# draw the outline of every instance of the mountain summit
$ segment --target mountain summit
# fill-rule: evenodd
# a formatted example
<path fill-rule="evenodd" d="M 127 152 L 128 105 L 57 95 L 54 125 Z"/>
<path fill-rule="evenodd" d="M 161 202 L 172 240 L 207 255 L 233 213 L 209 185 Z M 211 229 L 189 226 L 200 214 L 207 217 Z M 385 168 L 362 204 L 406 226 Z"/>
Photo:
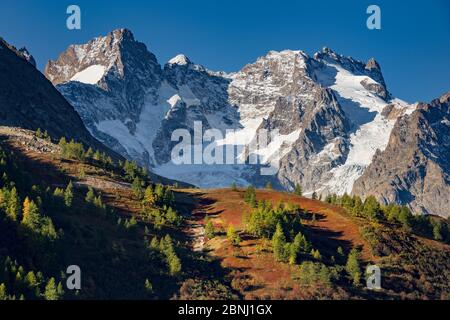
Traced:
<path fill-rule="evenodd" d="M 181 54 L 178 55 L 168 61 L 168 64 L 171 65 L 177 64 L 178 65 L 189 65 L 191 62 L 185 55 Z"/>

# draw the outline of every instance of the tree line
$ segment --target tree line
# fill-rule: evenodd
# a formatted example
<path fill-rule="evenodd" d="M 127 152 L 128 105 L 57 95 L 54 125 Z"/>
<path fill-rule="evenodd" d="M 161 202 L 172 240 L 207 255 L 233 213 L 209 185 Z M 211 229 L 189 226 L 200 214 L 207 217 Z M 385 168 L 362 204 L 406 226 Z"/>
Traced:
<path fill-rule="evenodd" d="M 363 202 L 360 196 L 355 195 L 351 196 L 345 193 L 343 196 L 331 195 L 327 196 L 324 200 L 328 203 L 340 206 L 344 208 L 354 216 L 365 218 L 371 221 L 395 223 L 400 225 L 407 231 L 439 241 L 446 242 L 450 241 L 450 234 L 449 223 L 442 220 L 434 218 L 428 215 L 413 215 L 410 209 L 405 206 L 395 204 L 381 205 L 374 196 L 368 196 Z"/>

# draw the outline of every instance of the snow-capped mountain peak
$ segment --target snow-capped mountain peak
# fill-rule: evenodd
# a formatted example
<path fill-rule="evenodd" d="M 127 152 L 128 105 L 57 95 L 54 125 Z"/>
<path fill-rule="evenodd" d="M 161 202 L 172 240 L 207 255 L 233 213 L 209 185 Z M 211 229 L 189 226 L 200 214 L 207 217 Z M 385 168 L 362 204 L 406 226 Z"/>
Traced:
<path fill-rule="evenodd" d="M 187 65 L 191 63 L 191 62 L 188 57 L 187 58 L 184 54 L 180 54 L 176 56 L 168 61 L 168 64 L 171 65 L 177 64 L 178 65 Z"/>
<path fill-rule="evenodd" d="M 338 54 L 329 48 L 326 47 L 321 50 L 323 51 L 317 52 L 314 56 L 314 58 L 319 61 L 323 61 L 326 63 L 331 64 L 338 65 L 342 68 L 355 75 L 365 75 L 369 77 L 383 87 L 385 91 L 387 90 L 383 75 L 382 76 L 381 68 L 377 61 L 373 58 L 369 59 L 366 63 L 355 59 Z"/>
<path fill-rule="evenodd" d="M 77 80 L 80 82 L 91 84 L 97 84 L 101 79 L 109 74 L 113 76 L 123 78 L 128 76 L 146 78 L 146 73 L 153 68 L 160 69 L 155 56 L 148 51 L 146 46 L 142 43 L 136 42 L 132 33 L 127 29 L 118 29 L 113 31 L 106 36 L 101 36 L 94 39 L 85 44 L 77 45 L 72 45 L 55 61 L 49 61 L 46 67 L 45 73 L 51 82 L 58 84 Z"/>

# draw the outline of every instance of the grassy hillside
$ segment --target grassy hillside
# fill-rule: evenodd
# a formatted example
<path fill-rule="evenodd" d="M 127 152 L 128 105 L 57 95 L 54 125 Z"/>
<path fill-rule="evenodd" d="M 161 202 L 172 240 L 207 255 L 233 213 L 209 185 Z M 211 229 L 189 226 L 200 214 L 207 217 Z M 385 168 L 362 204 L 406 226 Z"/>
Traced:
<path fill-rule="evenodd" d="M 267 190 L 239 189 L 235 188 L 216 190 L 181 189 L 155 181 L 146 171 L 129 162 L 117 163 L 104 154 L 88 149 L 74 142 L 52 140 L 48 135 L 18 129 L 0 127 L 0 279 L 0 299 L 295 299 L 363 299 L 367 298 L 392 299 L 449 299 L 449 245 L 416 235 L 395 219 L 375 219 L 355 214 L 345 202 L 334 199 L 333 204 L 304 198 L 298 195 Z M 370 291 L 365 288 L 364 269 L 369 264 L 378 264 L 382 270 L 382 290 Z M 82 288 L 78 292 L 66 289 L 66 268 L 77 264 L 82 270 Z"/>
<path fill-rule="evenodd" d="M 252 211 L 257 210 L 246 199 L 246 191 L 242 189 L 225 189 L 221 190 L 182 190 L 180 196 L 185 202 L 195 201 L 192 224 L 213 225 L 215 234 L 206 235 L 204 229 L 196 231 L 205 251 L 219 260 L 222 266 L 230 271 L 227 276 L 234 289 L 247 299 L 359 299 L 371 298 L 378 299 L 449 299 L 449 275 L 450 247 L 443 243 L 416 236 L 395 224 L 381 221 L 372 221 L 364 217 L 355 216 L 344 208 L 316 200 L 307 199 L 297 195 L 268 190 L 256 190 L 256 203 L 267 201 L 275 207 L 281 205 L 298 207 L 293 215 L 299 215 L 301 222 L 300 231 L 311 244 L 307 252 L 303 252 L 293 261 L 280 261 L 274 254 L 274 244 L 271 238 L 255 236 L 248 232 L 248 217 Z M 382 290 L 370 291 L 365 288 L 365 267 L 370 264 L 377 264 L 382 270 Z M 356 249 L 359 266 L 359 280 L 356 285 L 353 277 L 348 270 L 348 257 Z M 239 244 L 234 243 L 226 233 L 230 226 L 234 227 L 240 238 Z M 289 229 L 284 227 L 285 237 L 289 237 Z"/>

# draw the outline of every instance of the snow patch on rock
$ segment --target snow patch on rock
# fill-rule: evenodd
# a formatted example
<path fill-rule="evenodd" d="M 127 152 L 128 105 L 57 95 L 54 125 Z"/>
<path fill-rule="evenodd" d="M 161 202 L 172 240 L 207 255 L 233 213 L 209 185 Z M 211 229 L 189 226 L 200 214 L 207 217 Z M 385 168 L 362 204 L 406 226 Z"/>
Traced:
<path fill-rule="evenodd" d="M 82 83 L 94 85 L 98 83 L 103 77 L 104 76 L 107 68 L 101 65 L 92 65 L 74 75 L 70 80 L 71 81 L 81 82 Z"/>

